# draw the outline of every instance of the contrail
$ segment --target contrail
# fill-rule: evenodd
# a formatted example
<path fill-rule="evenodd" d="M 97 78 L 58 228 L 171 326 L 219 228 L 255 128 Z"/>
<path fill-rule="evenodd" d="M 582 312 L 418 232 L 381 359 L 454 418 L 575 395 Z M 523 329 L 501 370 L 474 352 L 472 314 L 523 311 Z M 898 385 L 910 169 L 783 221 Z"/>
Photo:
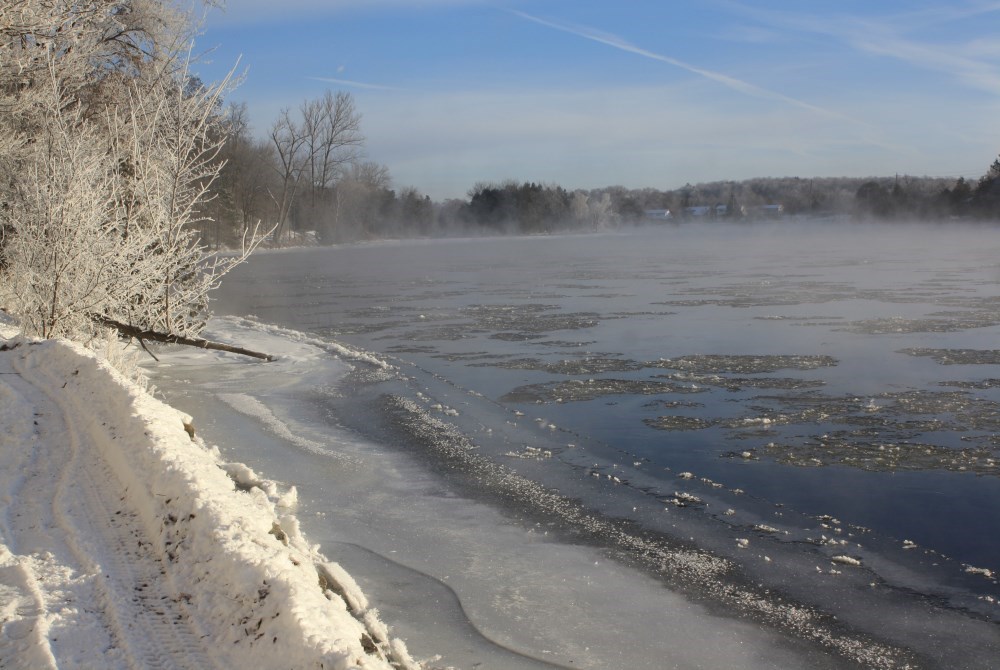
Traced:
<path fill-rule="evenodd" d="M 374 84 L 342 79 L 322 77 L 307 77 L 308 79 L 357 88 L 370 90 L 393 91 L 402 91 L 407 90 L 402 88 Z"/>
<path fill-rule="evenodd" d="M 674 58 L 653 52 L 634 45 L 616 35 L 605 33 L 586 27 L 559 23 L 547 20 L 516 10 L 506 10 L 518 17 L 541 25 L 647 58 L 665 63 L 711 80 L 744 94 L 760 98 L 779 101 L 805 109 L 822 115 L 856 123 L 860 122 L 844 115 L 755 85 L 727 75 L 695 66 Z"/>

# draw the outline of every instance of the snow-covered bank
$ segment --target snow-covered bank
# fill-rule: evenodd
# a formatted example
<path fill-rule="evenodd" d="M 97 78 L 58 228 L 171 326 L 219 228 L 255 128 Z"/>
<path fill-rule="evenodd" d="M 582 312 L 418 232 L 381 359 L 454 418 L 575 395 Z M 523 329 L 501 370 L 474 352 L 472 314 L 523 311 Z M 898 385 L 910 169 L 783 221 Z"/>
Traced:
<path fill-rule="evenodd" d="M 393 639 L 350 576 L 303 539 L 293 512 L 295 489 L 282 492 L 244 466 L 223 463 L 219 453 L 193 437 L 189 418 L 140 390 L 84 348 L 65 342 L 0 339 L 0 501 L 0 667 L 143 667 L 166 663 L 172 667 L 229 667 L 370 668 L 415 667 L 402 642 Z"/>

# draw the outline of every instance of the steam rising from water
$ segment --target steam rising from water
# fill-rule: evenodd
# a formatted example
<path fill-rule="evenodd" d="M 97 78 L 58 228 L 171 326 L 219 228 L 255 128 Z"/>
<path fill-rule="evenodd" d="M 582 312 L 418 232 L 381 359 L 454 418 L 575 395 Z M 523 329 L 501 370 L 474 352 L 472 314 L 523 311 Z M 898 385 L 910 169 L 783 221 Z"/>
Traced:
<path fill-rule="evenodd" d="M 765 226 L 695 226 L 617 234 L 373 245 L 266 255 L 233 276 L 223 288 L 225 309 L 346 342 L 390 359 L 399 375 L 358 376 L 340 419 L 355 429 L 421 454 L 433 471 L 518 518 L 547 515 L 567 533 L 613 549 L 677 587 L 701 590 L 726 607 L 747 595 L 744 615 L 808 639 L 825 638 L 846 658 L 887 667 L 923 656 L 944 662 L 917 632 L 935 624 L 959 626 L 955 606 L 992 622 L 997 616 L 996 556 L 1000 554 L 989 511 L 1000 503 L 1000 401 L 992 351 L 1000 321 L 998 254 L 989 228 L 784 223 Z M 958 645 L 967 660 L 997 646 L 992 632 L 963 624 L 970 633 Z M 717 569 L 697 580 L 664 556 L 698 556 Z M 925 596 L 949 606 L 921 620 Z M 757 599 L 785 613 L 766 615 Z M 748 583 L 765 583 L 767 599 Z M 366 420 L 350 420 L 364 406 Z"/>

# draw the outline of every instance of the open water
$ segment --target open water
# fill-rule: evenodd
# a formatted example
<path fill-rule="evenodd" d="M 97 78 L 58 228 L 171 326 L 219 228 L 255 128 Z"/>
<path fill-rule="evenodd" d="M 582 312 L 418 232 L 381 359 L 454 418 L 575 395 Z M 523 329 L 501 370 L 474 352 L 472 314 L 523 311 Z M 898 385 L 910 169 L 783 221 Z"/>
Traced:
<path fill-rule="evenodd" d="M 786 221 L 748 226 L 701 224 L 582 235 L 394 242 L 260 254 L 226 278 L 215 310 L 365 352 L 393 366 L 391 372 L 354 359 L 352 373 L 328 385 L 310 382 L 287 412 L 316 435 L 340 435 L 404 456 L 423 487 L 497 513 L 495 534 L 481 516 L 472 554 L 501 555 L 509 527 L 539 533 L 558 545 L 583 547 L 710 613 L 788 641 L 788 659 L 768 642 L 757 655 L 761 667 L 796 667 L 804 653 L 816 667 L 994 667 L 1000 645 L 1000 230 L 954 224 L 882 226 Z M 607 657 L 570 649 L 554 652 L 501 625 L 501 610 L 517 620 L 516 607 L 507 602 L 482 615 L 504 647 L 566 667 L 606 667 Z M 376 541 L 356 535 L 349 544 L 359 567 L 389 558 Z M 672 667 L 652 640 L 645 655 L 632 641 L 626 667 Z M 616 609 L 615 626 L 630 619 L 651 636 L 649 601 Z M 419 551 L 431 554 L 449 519 L 429 520 Z M 554 566 L 531 562 L 532 569 L 566 577 L 575 559 Z M 675 667 L 712 667 L 709 652 L 676 662 Z M 465 602 L 460 625 L 476 626 L 476 605 Z M 484 667 L 516 667 L 510 659 L 492 658 Z M 448 597 L 463 601 L 462 585 L 452 584 Z M 389 564 L 368 589 L 392 578 Z M 280 476 L 296 480 L 291 464 L 282 464 Z M 461 657 L 470 665 L 482 650 Z"/>

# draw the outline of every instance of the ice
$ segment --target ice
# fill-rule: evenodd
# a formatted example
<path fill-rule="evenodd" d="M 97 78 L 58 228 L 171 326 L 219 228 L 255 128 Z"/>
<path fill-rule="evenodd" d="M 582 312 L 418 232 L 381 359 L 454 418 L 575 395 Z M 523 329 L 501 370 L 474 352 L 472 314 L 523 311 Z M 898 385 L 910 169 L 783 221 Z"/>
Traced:
<path fill-rule="evenodd" d="M 334 385 L 348 372 L 339 361 L 297 347 L 292 357 L 287 344 L 254 329 L 226 321 L 213 323 L 216 336 L 234 339 L 308 363 L 306 373 L 293 366 L 254 366 L 223 359 L 212 364 L 181 349 L 161 357 L 166 365 L 153 373 L 168 399 L 195 414 L 202 436 L 218 444 L 225 457 L 245 461 L 252 469 L 296 486 L 303 532 L 359 581 L 370 602 L 416 658 L 441 657 L 434 664 L 470 667 L 475 663 L 505 667 L 548 667 L 547 663 L 586 668 L 661 668 L 668 657 L 674 667 L 801 667 L 806 658 L 797 644 L 753 624 L 721 617 L 661 586 L 655 580 L 610 561 L 596 548 L 558 542 L 541 528 L 526 527 L 490 507 L 455 494 L 411 458 L 325 425 L 310 425 L 294 403 L 313 384 Z M 269 411 L 247 412 L 256 403 L 233 403 L 227 388 L 256 389 L 267 400 Z M 324 448 L 302 450 L 301 440 L 316 441 L 319 433 L 324 433 Z M 441 600 L 446 594 L 461 601 L 458 609 Z M 388 586 L 403 581 L 407 597 Z M 692 500 L 694 496 L 678 493 L 679 499 Z M 326 453 L 336 448 L 336 459 Z"/>

